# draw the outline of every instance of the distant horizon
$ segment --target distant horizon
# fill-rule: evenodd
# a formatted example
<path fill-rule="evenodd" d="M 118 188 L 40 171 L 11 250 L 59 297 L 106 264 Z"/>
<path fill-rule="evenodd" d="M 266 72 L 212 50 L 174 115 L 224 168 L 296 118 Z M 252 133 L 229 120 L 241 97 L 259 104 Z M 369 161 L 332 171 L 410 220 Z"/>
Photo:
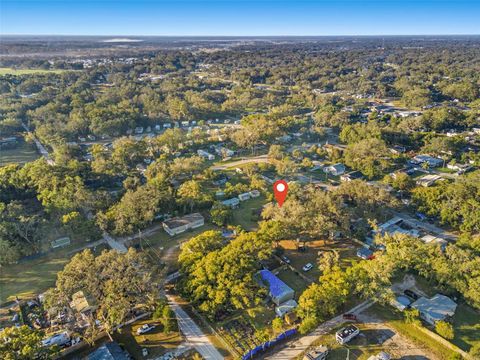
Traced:
<path fill-rule="evenodd" d="M 414 34 L 339 34 L 317 35 L 280 35 L 261 35 L 263 34 L 255 35 L 187 35 L 156 35 L 152 34 L 148 35 L 137 34 L 139 35 L 119 34 L 64 34 L 60 33 L 44 34 L 16 34 L 12 33 L 4 34 L 0 33 L 0 37 L 45 37 L 49 36 L 54 37 L 93 37 L 116 38 L 151 38 L 155 37 L 176 38 L 310 38 L 333 37 L 419 37 L 417 36 L 432 37 L 443 36 L 447 37 L 462 36 L 480 36 L 480 32 L 478 33 L 458 33 Z"/>

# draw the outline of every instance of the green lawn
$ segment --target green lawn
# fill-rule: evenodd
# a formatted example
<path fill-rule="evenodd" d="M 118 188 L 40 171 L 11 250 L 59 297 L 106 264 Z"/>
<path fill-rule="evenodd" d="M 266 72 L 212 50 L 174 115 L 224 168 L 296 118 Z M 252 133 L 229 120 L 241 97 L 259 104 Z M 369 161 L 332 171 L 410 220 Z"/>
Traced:
<path fill-rule="evenodd" d="M 318 257 L 321 252 L 334 250 L 338 252 L 340 257 L 340 264 L 342 268 L 345 268 L 352 265 L 352 263 L 358 261 L 356 254 L 358 245 L 347 241 L 344 241 L 337 243 L 330 241 L 326 241 L 318 239 L 306 242 L 307 248 L 305 252 L 301 252 L 296 249 L 296 242 L 291 240 L 284 240 L 280 241 L 280 246 L 284 249 L 284 253 L 291 261 L 292 266 L 299 271 L 302 271 L 302 267 L 309 262 L 315 266 L 309 271 L 304 274 L 312 280 L 316 281 L 321 274 L 317 264 Z"/>
<path fill-rule="evenodd" d="M 22 299 L 32 297 L 44 291 L 55 284 L 56 275 L 58 271 L 62 270 L 64 266 L 68 261 L 69 257 L 58 257 L 53 253 L 35 260 L 2 267 L 0 271 L 0 304 L 6 301 L 14 299 L 15 295 Z"/>
<path fill-rule="evenodd" d="M 480 344 L 480 313 L 472 308 L 464 304 L 460 304 L 457 308 L 453 320 L 454 329 L 455 333 L 455 337 L 452 342 L 460 348 L 465 351 L 469 351 L 470 347 L 476 344 Z"/>
<path fill-rule="evenodd" d="M 67 71 L 75 71 L 73 70 L 69 70 L 55 69 L 51 70 L 47 69 L 16 69 L 5 67 L 0 67 L 0 76 L 3 75 L 24 75 L 37 74 L 54 73 L 58 74 Z"/>
<path fill-rule="evenodd" d="M 23 164 L 27 162 L 33 161 L 40 157 L 35 148 L 33 144 L 25 143 L 27 142 L 21 141 L 17 147 L 10 149 L 0 149 L 0 166 L 3 166 L 7 164 L 12 163 Z"/>
<path fill-rule="evenodd" d="M 0 267 L 0 304 L 13 300 L 17 295 L 20 299 L 33 297 L 43 292 L 55 284 L 57 273 L 62 270 L 64 266 L 74 254 L 70 253 L 77 245 L 73 244 L 65 248 L 54 251 L 36 259 L 26 261 L 16 264 L 4 266 Z M 99 253 L 106 248 L 101 246 L 97 248 L 96 253 Z"/>
<path fill-rule="evenodd" d="M 288 268 L 286 268 L 281 270 L 276 276 L 284 282 L 295 291 L 295 297 L 297 300 L 303 292 L 310 284 L 300 276 Z"/>
<path fill-rule="evenodd" d="M 261 209 L 266 202 L 265 196 L 261 195 L 260 197 L 251 199 L 240 203 L 240 207 L 233 210 L 233 225 L 240 225 L 244 229 L 248 231 L 253 231 L 257 229 L 258 225 L 259 217 L 254 214 Z"/>
<path fill-rule="evenodd" d="M 178 347 L 183 341 L 183 340 L 179 332 L 173 332 L 169 334 L 163 333 L 161 324 L 150 319 L 146 319 L 137 322 L 131 325 L 122 328 L 120 333 L 115 333 L 113 336 L 114 340 L 118 342 L 122 346 L 136 359 L 143 359 L 142 353 L 142 349 L 145 348 L 148 350 L 148 358 L 155 358 Z M 147 323 L 150 324 L 154 324 L 158 327 L 147 333 L 139 336 L 136 332 L 138 328 Z"/>

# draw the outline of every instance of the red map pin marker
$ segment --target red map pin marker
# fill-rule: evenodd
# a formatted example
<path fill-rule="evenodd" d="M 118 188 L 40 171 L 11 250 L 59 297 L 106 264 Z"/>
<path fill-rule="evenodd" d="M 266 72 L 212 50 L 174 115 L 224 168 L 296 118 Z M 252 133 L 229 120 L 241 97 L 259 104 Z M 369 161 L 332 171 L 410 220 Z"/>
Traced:
<path fill-rule="evenodd" d="M 274 183 L 273 187 L 274 193 L 275 198 L 280 208 L 282 206 L 286 198 L 288 191 L 288 185 L 286 181 L 282 180 L 279 180 Z"/>

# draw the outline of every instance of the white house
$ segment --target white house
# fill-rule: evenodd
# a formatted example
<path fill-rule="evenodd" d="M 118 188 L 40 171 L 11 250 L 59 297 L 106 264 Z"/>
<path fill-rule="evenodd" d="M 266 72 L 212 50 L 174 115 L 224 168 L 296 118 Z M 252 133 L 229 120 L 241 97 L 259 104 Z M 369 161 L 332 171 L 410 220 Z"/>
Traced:
<path fill-rule="evenodd" d="M 418 155 L 413 158 L 413 162 L 420 164 L 427 163 L 429 167 L 439 167 L 441 164 L 442 166 L 443 161 L 442 159 L 434 157 L 427 155 Z"/>
<path fill-rule="evenodd" d="M 336 163 L 338 164 L 335 164 L 324 167 L 323 171 L 326 173 L 336 176 L 342 175 L 345 171 L 346 170 L 344 165 L 340 163 Z"/>
<path fill-rule="evenodd" d="M 232 198 L 225 200 L 221 202 L 224 205 L 229 207 L 233 209 L 238 207 L 240 203 L 240 200 L 237 198 Z"/>
<path fill-rule="evenodd" d="M 187 230 L 196 228 L 200 227 L 204 225 L 204 217 L 199 213 L 191 213 L 193 214 L 186 215 L 182 217 L 178 217 L 172 218 L 163 222 L 162 225 L 164 229 L 169 235 L 173 236 L 186 231 Z"/>
<path fill-rule="evenodd" d="M 436 182 L 442 179 L 442 177 L 438 175 L 433 174 L 429 174 L 422 177 L 416 181 L 416 184 L 424 187 L 428 187 L 433 185 Z"/>
<path fill-rule="evenodd" d="M 245 192 L 247 193 L 243 193 L 238 195 L 238 199 L 241 201 L 245 201 L 250 199 L 251 197 L 251 196 L 250 192 Z"/>
<path fill-rule="evenodd" d="M 252 198 L 256 198 L 260 196 L 260 191 L 258 190 L 253 190 L 249 192 L 249 193 L 251 197 Z"/>
<path fill-rule="evenodd" d="M 422 297 L 413 303 L 412 302 L 411 307 L 417 309 L 420 313 L 420 317 L 428 323 L 434 326 L 437 321 L 444 321 L 448 317 L 452 317 L 455 313 L 457 305 L 455 302 L 448 297 L 440 294 L 436 294 L 435 296 L 429 299 L 425 297 Z"/>
<path fill-rule="evenodd" d="M 206 151 L 200 149 L 196 151 L 198 155 L 203 157 L 209 160 L 214 160 L 215 158 L 215 156 L 213 154 L 209 153 Z"/>

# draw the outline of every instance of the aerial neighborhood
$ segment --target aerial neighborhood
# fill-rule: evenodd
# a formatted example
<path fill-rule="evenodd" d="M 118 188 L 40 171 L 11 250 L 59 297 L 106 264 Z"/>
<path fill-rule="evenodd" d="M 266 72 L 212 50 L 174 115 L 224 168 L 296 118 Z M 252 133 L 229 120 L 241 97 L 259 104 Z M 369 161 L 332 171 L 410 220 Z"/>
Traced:
<path fill-rule="evenodd" d="M 395 359 L 480 360 L 480 37 L 454 38 L 380 37 L 320 39 L 220 38 L 49 38 L 9 37 L 0 44 L 0 359 L 345 359 L 391 360 Z M 279 202 L 277 190 L 285 193 Z"/>

